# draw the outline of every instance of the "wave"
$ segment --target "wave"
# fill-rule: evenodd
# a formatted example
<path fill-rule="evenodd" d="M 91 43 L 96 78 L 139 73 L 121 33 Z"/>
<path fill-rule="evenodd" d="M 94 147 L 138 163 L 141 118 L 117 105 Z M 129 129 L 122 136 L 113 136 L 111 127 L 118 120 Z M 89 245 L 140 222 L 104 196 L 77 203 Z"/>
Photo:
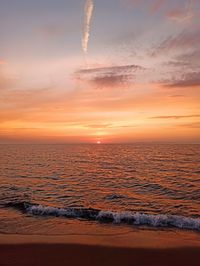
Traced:
<path fill-rule="evenodd" d="M 50 216 L 72 218 L 77 218 L 102 222 L 108 222 L 118 224 L 125 224 L 141 226 L 162 227 L 173 227 L 181 229 L 190 230 L 195 230 L 200 231 L 200 218 L 194 218 L 182 216 L 175 215 L 159 214 L 148 214 L 137 212 L 122 212 L 104 211 L 96 209 L 90 208 L 60 208 L 29 203 L 27 202 L 19 202 L 17 203 L 8 203 L 7 206 L 15 208 L 19 210 L 28 214 L 40 216 Z"/>

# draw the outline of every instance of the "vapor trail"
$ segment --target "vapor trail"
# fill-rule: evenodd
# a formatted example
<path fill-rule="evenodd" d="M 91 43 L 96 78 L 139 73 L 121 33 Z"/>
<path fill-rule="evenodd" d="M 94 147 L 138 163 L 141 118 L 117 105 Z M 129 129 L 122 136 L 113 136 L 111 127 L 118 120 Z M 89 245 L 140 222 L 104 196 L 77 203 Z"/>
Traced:
<path fill-rule="evenodd" d="M 85 55 L 87 55 L 88 47 L 89 38 L 90 34 L 90 25 L 93 12 L 94 6 L 93 0 L 86 0 L 85 7 L 84 25 L 82 40 L 82 45 L 83 53 L 84 51 Z"/>

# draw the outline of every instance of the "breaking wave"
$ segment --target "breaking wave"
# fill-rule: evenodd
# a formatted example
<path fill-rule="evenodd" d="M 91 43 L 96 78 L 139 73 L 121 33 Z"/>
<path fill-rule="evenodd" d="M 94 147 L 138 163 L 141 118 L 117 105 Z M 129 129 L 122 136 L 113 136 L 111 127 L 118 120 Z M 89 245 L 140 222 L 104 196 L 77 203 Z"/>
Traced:
<path fill-rule="evenodd" d="M 190 230 L 195 230 L 200 231 L 200 218 L 194 218 L 182 216 L 175 215 L 159 214 L 146 214 L 138 212 L 122 212 L 104 211 L 96 209 L 90 208 L 61 208 L 46 206 L 24 202 L 17 203 L 9 203 L 5 206 L 12 207 L 30 215 L 45 216 L 50 216 L 82 219 L 91 220 L 102 222 L 108 222 L 116 224 L 127 224 L 140 226 L 163 227 L 173 227 L 181 229 Z"/>

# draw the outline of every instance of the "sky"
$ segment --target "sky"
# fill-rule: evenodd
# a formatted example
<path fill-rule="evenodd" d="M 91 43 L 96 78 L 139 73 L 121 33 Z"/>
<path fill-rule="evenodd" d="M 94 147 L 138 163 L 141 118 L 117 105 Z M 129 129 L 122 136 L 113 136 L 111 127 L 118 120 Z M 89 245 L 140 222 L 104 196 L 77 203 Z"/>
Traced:
<path fill-rule="evenodd" d="M 0 0 L 0 143 L 93 143 L 156 142 L 191 143 L 200 143 L 200 26 L 199 22 L 200 10 L 200 0 L 66 0 Z"/>

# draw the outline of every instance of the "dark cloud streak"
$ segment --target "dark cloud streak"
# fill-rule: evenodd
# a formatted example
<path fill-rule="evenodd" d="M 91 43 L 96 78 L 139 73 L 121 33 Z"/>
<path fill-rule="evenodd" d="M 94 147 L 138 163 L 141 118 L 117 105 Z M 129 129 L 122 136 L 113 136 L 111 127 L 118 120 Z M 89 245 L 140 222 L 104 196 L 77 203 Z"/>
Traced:
<path fill-rule="evenodd" d="M 195 114 L 193 115 L 181 115 L 167 116 L 160 116 L 150 117 L 150 119 L 178 119 L 193 118 L 199 118 L 200 116 L 199 114 Z"/>
<path fill-rule="evenodd" d="M 98 87 L 111 87 L 120 85 L 124 84 L 128 84 L 132 83 L 136 72 L 146 70 L 142 67 L 137 65 L 125 65 L 121 66 L 113 66 L 97 68 L 86 69 L 82 69 L 76 72 L 75 75 L 76 79 L 77 79 L 90 82 Z"/>
<path fill-rule="evenodd" d="M 182 75 L 182 77 L 181 77 L 177 79 L 177 78 L 173 80 L 166 82 L 168 83 L 164 85 L 167 87 L 172 87 L 170 88 L 177 87 L 196 87 L 200 86 L 200 72 L 193 72 L 191 73 L 187 73 Z"/>

